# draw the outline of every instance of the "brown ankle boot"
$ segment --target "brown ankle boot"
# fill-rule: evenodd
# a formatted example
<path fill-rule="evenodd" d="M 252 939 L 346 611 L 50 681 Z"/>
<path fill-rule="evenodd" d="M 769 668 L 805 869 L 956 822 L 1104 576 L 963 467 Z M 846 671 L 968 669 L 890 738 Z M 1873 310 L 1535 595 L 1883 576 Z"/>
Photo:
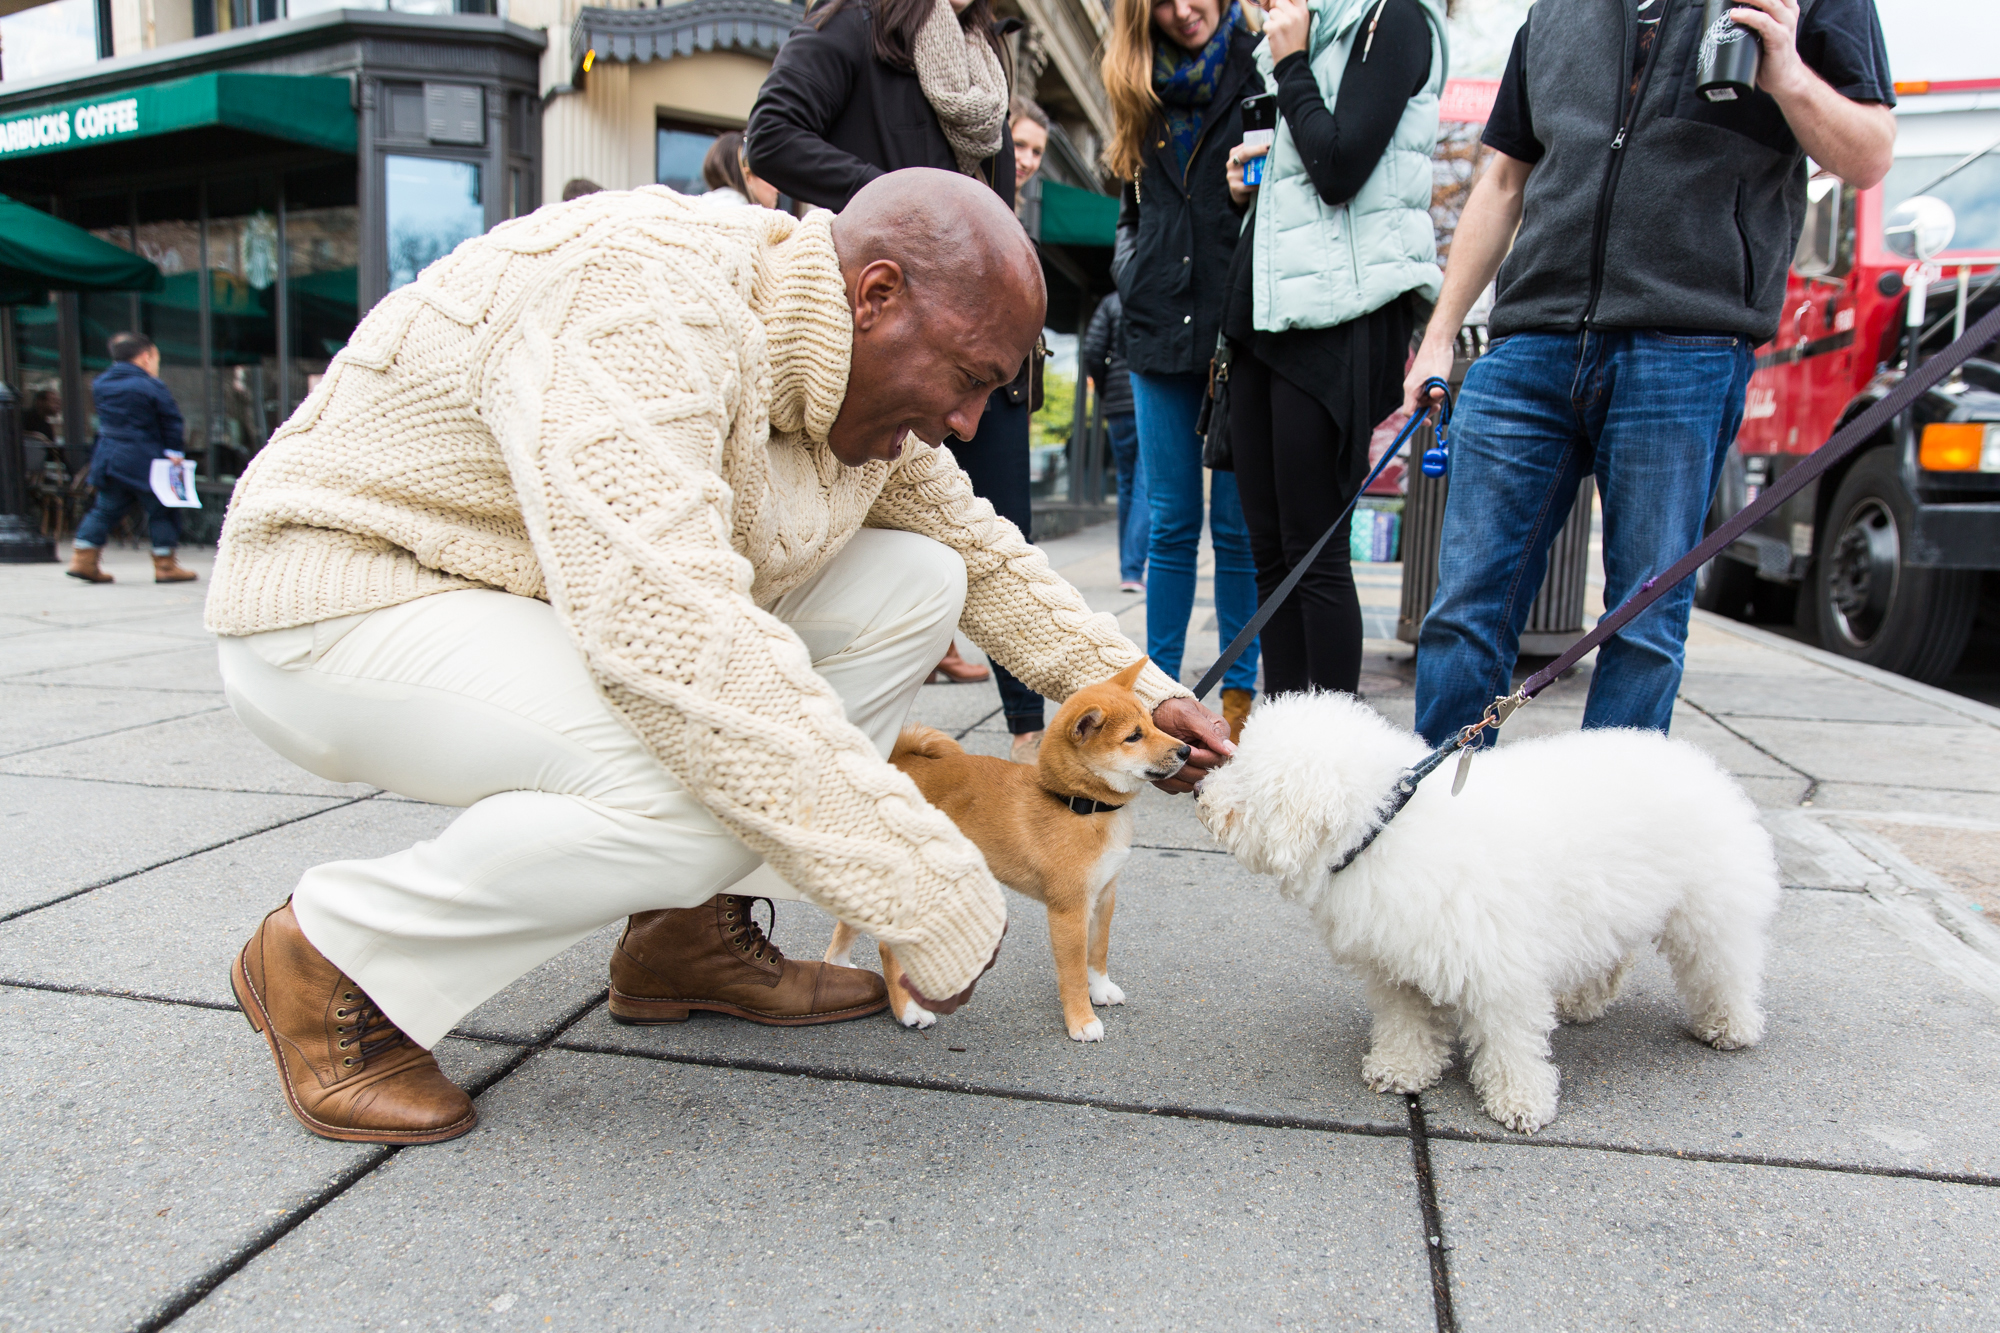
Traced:
<path fill-rule="evenodd" d="M 180 566 L 172 553 L 164 556 L 157 555 L 153 557 L 156 583 L 177 583 L 197 580 L 197 574 Z"/>
<path fill-rule="evenodd" d="M 1254 704 L 1254 694 L 1250 689 L 1230 688 L 1222 691 L 1222 714 L 1229 726 L 1229 738 L 1232 745 L 1239 743 L 1242 731 Z"/>
<path fill-rule="evenodd" d="M 96 548 L 74 548 L 71 564 L 65 572 L 68 576 L 94 583 L 109 583 L 115 581 L 112 575 L 101 569 L 101 551 Z"/>
<path fill-rule="evenodd" d="M 431 1053 L 412 1042 L 370 1000 L 366 994 L 305 939 L 289 902 L 266 917 L 230 969 L 233 990 L 252 1027 L 265 1035 L 276 1060 L 286 1101 L 304 1127 L 328 1139 L 389 1144 L 431 1143 L 457 1137 L 474 1127 L 478 1117 L 469 1097 L 445 1077 Z"/>
<path fill-rule="evenodd" d="M 750 918 L 751 897 L 720 895 L 695 908 L 658 910 L 633 915 L 612 957 L 609 1012 L 621 1024 L 652 1024 L 685 1021 L 694 1008 L 720 1012 L 763 1024 L 792 1026 L 835 1022 L 874 1014 L 888 1007 L 887 987 L 878 974 L 862 969 L 787 959 Z"/>

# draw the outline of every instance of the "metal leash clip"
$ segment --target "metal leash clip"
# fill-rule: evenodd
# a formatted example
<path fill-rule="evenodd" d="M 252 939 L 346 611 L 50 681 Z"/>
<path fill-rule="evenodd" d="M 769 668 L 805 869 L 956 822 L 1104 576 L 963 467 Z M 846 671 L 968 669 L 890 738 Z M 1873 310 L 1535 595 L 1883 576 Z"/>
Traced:
<path fill-rule="evenodd" d="M 1528 701 L 1524 694 L 1497 697 L 1487 707 L 1480 721 L 1464 729 L 1459 736 L 1460 756 L 1451 789 L 1452 796 L 1460 794 L 1467 780 L 1475 750 L 1473 743 L 1481 732 L 1490 727 L 1497 732 L 1512 714 Z"/>

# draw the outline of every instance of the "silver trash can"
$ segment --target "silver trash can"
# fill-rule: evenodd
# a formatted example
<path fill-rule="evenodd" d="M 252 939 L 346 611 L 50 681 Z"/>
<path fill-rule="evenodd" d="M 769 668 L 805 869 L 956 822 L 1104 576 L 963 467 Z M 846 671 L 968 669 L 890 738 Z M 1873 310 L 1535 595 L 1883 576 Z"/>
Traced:
<path fill-rule="evenodd" d="M 1519 653 L 1528 656 L 1558 656 L 1583 635 L 1594 487 L 1593 478 L 1584 477 L 1568 521 L 1551 546 L 1546 575 L 1521 636 Z M 1430 478 L 1412 466 L 1404 508 L 1402 535 L 1403 570 L 1397 638 L 1414 645 L 1437 588 L 1439 543 L 1450 477 Z M 1461 384 L 1468 360 L 1456 361 L 1451 378 L 1454 388 Z"/>

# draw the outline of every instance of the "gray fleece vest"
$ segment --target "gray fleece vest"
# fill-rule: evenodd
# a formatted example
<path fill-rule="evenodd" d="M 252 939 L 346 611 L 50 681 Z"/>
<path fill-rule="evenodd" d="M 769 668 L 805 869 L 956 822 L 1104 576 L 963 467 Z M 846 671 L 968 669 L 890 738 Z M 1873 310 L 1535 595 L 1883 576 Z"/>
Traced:
<path fill-rule="evenodd" d="M 1524 330 L 1576 331 L 1582 328 L 1667 328 L 1740 334 L 1760 343 L 1775 335 L 1805 202 L 1805 156 L 1774 100 L 1761 91 L 1734 102 L 1708 103 L 1694 91 L 1702 9 L 1699 0 L 1660 0 L 1666 11 L 1636 98 L 1627 98 L 1638 27 L 1633 0 L 1538 0 L 1530 12 L 1524 66 L 1535 136 L 1546 149 L 1525 185 L 1522 227 L 1500 271 L 1490 330 L 1495 337 Z"/>

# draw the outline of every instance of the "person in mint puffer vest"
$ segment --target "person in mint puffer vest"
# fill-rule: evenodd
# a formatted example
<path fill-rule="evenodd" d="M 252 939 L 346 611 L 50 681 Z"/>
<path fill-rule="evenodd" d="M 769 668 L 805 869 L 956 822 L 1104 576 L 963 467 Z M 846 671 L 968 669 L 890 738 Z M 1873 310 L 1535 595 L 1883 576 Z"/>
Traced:
<path fill-rule="evenodd" d="M 1253 208 L 1235 252 L 1222 328 L 1232 343 L 1231 440 L 1261 597 L 1269 597 L 1354 497 L 1367 471 L 1370 433 L 1398 404 L 1418 301 L 1434 301 L 1441 283 L 1429 206 L 1441 91 L 1448 69 L 1444 8 L 1435 0 L 1273 0 L 1254 60 L 1279 101 L 1280 123 L 1259 187 L 1245 187 L 1243 164 L 1266 150 L 1239 146 L 1229 155 L 1228 178 L 1233 198 Z M 1312 688 L 1357 691 L 1364 628 L 1345 541 L 1331 542 L 1263 631 L 1265 684 L 1271 694 Z"/>

